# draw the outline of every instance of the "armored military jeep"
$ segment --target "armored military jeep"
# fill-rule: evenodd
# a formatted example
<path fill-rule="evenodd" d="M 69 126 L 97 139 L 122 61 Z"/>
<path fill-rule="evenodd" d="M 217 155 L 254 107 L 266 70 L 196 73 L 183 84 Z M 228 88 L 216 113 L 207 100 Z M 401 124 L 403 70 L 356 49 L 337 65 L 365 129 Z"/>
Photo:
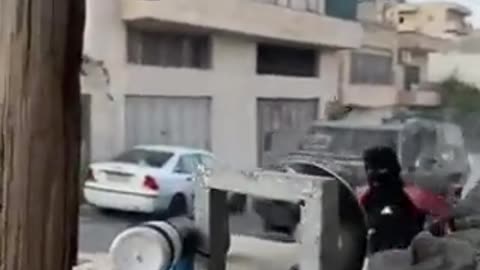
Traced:
<path fill-rule="evenodd" d="M 450 188 L 464 185 L 470 171 L 467 152 L 464 147 L 464 142 L 461 130 L 453 124 L 422 119 L 410 119 L 405 121 L 393 121 L 380 125 L 357 125 L 346 122 L 322 122 L 314 124 L 300 143 L 298 150 L 288 155 L 287 160 L 293 157 L 298 158 L 302 156 L 318 160 L 325 164 L 344 177 L 353 187 L 365 184 L 365 178 L 362 158 L 362 154 L 365 149 L 374 146 L 388 146 L 393 148 L 397 151 L 403 170 L 404 179 L 442 194 Z"/>
<path fill-rule="evenodd" d="M 467 153 L 464 147 L 463 135 L 459 127 L 453 124 L 422 119 L 410 119 L 403 121 L 392 120 L 380 125 L 368 125 L 339 121 L 314 123 L 300 142 L 296 151 L 290 153 L 276 162 L 274 167 L 296 167 L 295 171 L 308 174 L 308 164 L 314 164 L 324 170 L 327 175 L 335 174 L 345 180 L 353 188 L 364 186 L 366 182 L 362 154 L 365 149 L 375 146 L 390 146 L 397 151 L 403 169 L 402 173 L 405 181 L 426 189 L 447 199 L 453 204 L 463 188 L 470 171 Z M 279 202 L 257 199 L 253 201 L 255 210 L 263 218 L 265 229 L 270 230 L 281 229 L 291 233 L 294 229 L 297 211 L 292 211 L 296 206 Z"/>

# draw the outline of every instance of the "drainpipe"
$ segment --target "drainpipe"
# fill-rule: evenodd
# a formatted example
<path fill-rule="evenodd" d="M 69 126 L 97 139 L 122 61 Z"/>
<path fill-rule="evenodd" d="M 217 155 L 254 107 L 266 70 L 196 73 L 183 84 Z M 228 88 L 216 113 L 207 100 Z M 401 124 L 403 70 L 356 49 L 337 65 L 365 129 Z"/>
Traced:
<path fill-rule="evenodd" d="M 337 90 L 337 99 L 339 103 L 343 105 L 343 100 L 344 82 L 345 84 L 344 79 L 345 78 L 344 73 L 345 72 L 344 67 L 345 66 L 344 63 L 346 55 L 345 51 L 340 51 L 339 53 L 341 57 L 340 58 L 339 64 L 338 67 L 338 74 L 337 81 L 338 79 Z"/>

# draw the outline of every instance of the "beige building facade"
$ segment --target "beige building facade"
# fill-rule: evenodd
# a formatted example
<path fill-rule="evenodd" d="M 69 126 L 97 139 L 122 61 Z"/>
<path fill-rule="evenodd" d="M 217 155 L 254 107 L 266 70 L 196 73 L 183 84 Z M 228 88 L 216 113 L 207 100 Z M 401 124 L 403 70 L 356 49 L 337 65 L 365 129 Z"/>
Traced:
<path fill-rule="evenodd" d="M 337 97 L 344 50 L 360 47 L 364 31 L 358 22 L 333 17 L 325 13 L 326 3 L 322 0 L 288 1 L 289 5 L 280 1 L 226 0 L 165 0 L 159 1 L 137 0 L 88 0 L 85 45 L 86 62 L 82 79 L 83 93 L 89 96 L 91 104 L 90 135 L 91 160 L 106 159 L 135 144 L 175 144 L 209 149 L 220 159 L 238 168 L 250 168 L 260 165 L 271 144 L 271 134 L 277 130 L 293 128 L 304 129 L 314 119 L 322 118 L 327 103 Z"/>
<path fill-rule="evenodd" d="M 361 48 L 348 51 L 344 53 L 344 61 L 342 87 L 341 95 L 342 103 L 346 105 L 364 108 L 388 108 L 403 106 L 436 106 L 440 104 L 440 96 L 426 87 L 428 75 L 428 53 L 445 50 L 448 46 L 448 41 L 416 33 L 399 33 L 393 27 L 371 21 L 362 23 L 364 30 L 364 35 Z"/>
<path fill-rule="evenodd" d="M 472 26 L 467 22 L 467 18 L 472 14 L 471 10 L 464 6 L 455 3 L 445 2 L 431 2 L 433 3 L 410 4 L 400 4 L 389 7 L 385 12 L 385 20 L 395 26 L 399 32 L 417 32 L 436 37 L 441 38 L 453 39 L 467 35 L 472 32 Z"/>

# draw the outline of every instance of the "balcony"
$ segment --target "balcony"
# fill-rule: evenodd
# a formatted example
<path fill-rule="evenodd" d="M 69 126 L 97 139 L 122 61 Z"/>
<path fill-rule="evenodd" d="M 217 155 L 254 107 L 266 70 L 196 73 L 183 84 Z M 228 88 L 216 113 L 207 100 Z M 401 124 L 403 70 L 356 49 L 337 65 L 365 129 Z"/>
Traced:
<path fill-rule="evenodd" d="M 451 40 L 442 39 L 426 35 L 419 33 L 415 33 L 411 32 L 409 33 L 400 33 L 398 36 L 399 47 L 402 49 L 405 49 L 413 51 L 434 52 L 440 51 L 444 51 L 450 48 L 451 44 Z"/>
<path fill-rule="evenodd" d="M 190 26 L 204 29 L 227 32 L 263 38 L 301 43 L 346 49 L 360 47 L 363 33 L 361 26 L 356 22 L 337 18 L 318 13 L 301 11 L 274 5 L 247 0 L 122 0 L 122 19 L 130 24 L 147 25 L 151 27 L 163 27 L 167 24 Z"/>
<path fill-rule="evenodd" d="M 455 3 L 444 3 L 445 6 L 448 12 L 455 13 L 459 14 L 463 16 L 468 16 L 472 15 L 472 10 L 471 10 L 467 7 L 463 5 Z"/>
<path fill-rule="evenodd" d="M 470 25 L 463 21 L 457 20 L 459 21 L 449 21 L 446 25 L 446 31 L 452 33 L 457 33 L 461 35 L 465 35 L 469 34 L 472 30 L 472 28 Z"/>

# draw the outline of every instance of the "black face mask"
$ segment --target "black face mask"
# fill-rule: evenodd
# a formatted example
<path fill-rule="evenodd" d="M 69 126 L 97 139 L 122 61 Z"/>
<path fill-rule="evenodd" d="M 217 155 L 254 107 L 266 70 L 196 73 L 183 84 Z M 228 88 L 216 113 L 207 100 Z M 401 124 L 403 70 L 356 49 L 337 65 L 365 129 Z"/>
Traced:
<path fill-rule="evenodd" d="M 392 182 L 393 178 L 393 174 L 390 170 L 385 168 L 379 169 L 371 169 L 367 168 L 367 171 L 366 171 L 368 179 L 369 185 L 374 188 L 378 188 L 388 186 L 388 184 Z"/>

